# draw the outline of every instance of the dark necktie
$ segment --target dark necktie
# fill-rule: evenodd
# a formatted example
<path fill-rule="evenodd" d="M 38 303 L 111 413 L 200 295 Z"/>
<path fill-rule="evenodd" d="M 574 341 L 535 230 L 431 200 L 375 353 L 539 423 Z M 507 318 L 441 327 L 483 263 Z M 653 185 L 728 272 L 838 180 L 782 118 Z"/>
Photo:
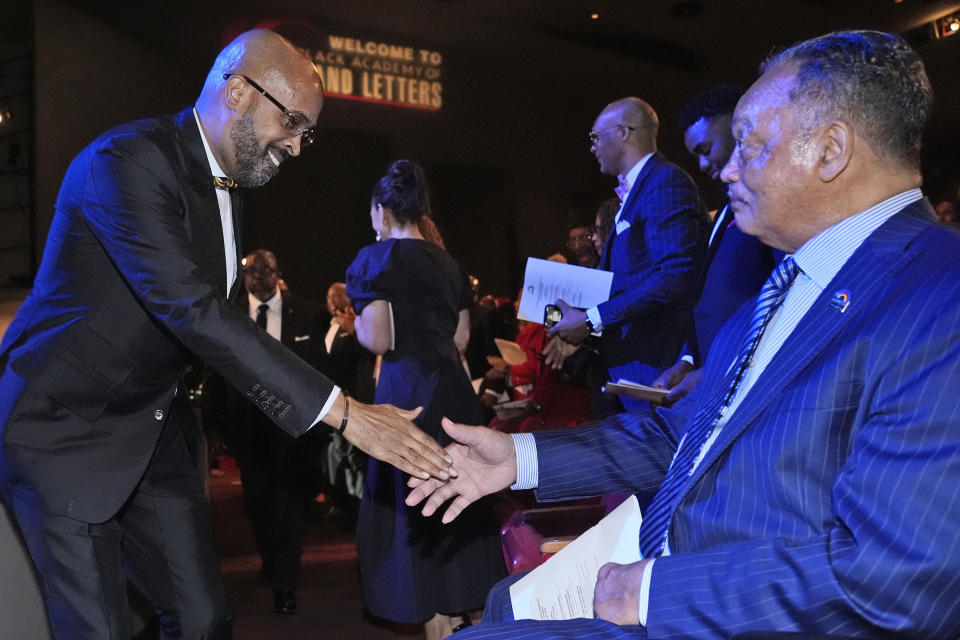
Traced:
<path fill-rule="evenodd" d="M 256 320 L 257 324 L 261 329 L 266 330 L 267 328 L 267 312 L 270 307 L 266 304 L 261 304 L 258 308 L 257 316 Z"/>
<path fill-rule="evenodd" d="M 237 188 L 237 183 L 231 178 L 227 177 L 213 176 L 213 181 L 216 188 L 220 189 L 224 189 L 228 190 Z"/>
<path fill-rule="evenodd" d="M 644 558 L 654 557 L 662 553 L 670 520 L 675 509 L 677 500 L 688 482 L 693 470 L 695 461 L 726 408 L 730 405 L 743 378 L 751 363 L 761 338 L 772 316 L 783 300 L 799 269 L 792 257 L 787 257 L 778 265 L 764 285 L 757 300 L 757 304 L 750 327 L 750 331 L 736 362 L 727 375 L 727 390 L 718 406 L 705 408 L 696 414 L 680 445 L 664 481 L 644 517 L 639 534 L 640 551 Z"/>

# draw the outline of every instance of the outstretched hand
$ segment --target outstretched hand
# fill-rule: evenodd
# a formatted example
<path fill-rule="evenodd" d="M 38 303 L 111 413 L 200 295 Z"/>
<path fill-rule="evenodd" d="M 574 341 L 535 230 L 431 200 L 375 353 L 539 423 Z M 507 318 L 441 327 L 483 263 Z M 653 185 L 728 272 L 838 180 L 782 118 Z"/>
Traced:
<path fill-rule="evenodd" d="M 422 510 L 423 516 L 431 516 L 447 501 L 454 498 L 442 516 L 443 524 L 451 522 L 469 505 L 480 498 L 508 487 L 516 481 L 516 455 L 512 438 L 507 434 L 483 427 L 457 424 L 444 417 L 442 425 L 447 434 L 455 441 L 445 448 L 451 458 L 457 475 L 444 481 L 436 478 L 422 479 L 412 476 L 407 483 L 413 489 L 404 502 L 409 506 L 414 506 L 426 500 Z"/>
<path fill-rule="evenodd" d="M 386 462 L 415 477 L 424 478 L 432 477 L 446 480 L 457 472 L 451 468 L 452 459 L 447 456 L 442 447 L 412 422 L 422 411 L 422 407 L 412 410 L 403 410 L 389 404 L 369 405 L 351 399 L 347 426 L 342 435 L 358 448 L 376 459 Z"/>

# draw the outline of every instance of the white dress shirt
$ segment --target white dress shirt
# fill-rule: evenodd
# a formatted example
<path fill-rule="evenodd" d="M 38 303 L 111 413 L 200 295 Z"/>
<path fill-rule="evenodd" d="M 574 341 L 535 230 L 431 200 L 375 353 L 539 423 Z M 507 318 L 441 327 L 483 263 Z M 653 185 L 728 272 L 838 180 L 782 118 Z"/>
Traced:
<path fill-rule="evenodd" d="M 324 338 L 324 342 L 327 354 L 330 354 L 334 340 L 340 331 L 341 325 L 337 322 L 336 318 L 331 318 L 330 322 L 330 326 Z"/>
<path fill-rule="evenodd" d="M 227 289 L 224 295 L 228 295 L 237 277 L 237 251 L 234 230 L 232 206 L 229 190 L 216 188 L 213 183 L 213 176 L 227 176 L 218 163 L 211 150 L 195 107 L 193 113 L 199 129 L 203 145 L 211 172 L 210 188 L 214 190 L 218 201 L 222 230 L 226 270 Z M 340 394 L 340 388 L 335 385 L 316 419 L 309 427 L 313 428 L 327 414 Z M 278 300 L 274 319 L 276 334 L 270 331 L 271 322 L 268 310 L 268 332 L 279 341 L 280 337 L 280 304 Z M 251 317 L 256 321 L 256 311 L 260 304 L 259 300 L 253 305 L 255 298 L 251 297 Z M 274 298 L 280 298 L 279 289 L 275 294 Z"/>
<path fill-rule="evenodd" d="M 252 294 L 248 292 L 249 311 L 249 315 L 252 320 L 256 321 L 259 314 L 259 308 L 262 304 L 266 304 L 268 308 L 266 312 L 267 320 L 266 330 L 271 336 L 277 340 L 281 340 L 282 304 L 282 296 L 279 288 L 276 288 L 272 297 L 265 301 L 260 300 Z"/>
<path fill-rule="evenodd" d="M 215 191 L 219 207 L 222 229 L 226 270 L 227 293 L 228 295 L 237 276 L 237 253 L 233 221 L 232 205 L 229 190 L 216 188 L 213 184 L 213 176 L 222 177 L 227 175 L 219 165 L 210 148 L 196 109 L 194 107 L 193 114 L 197 122 L 206 156 L 211 170 L 211 178 L 210 182 L 211 188 Z"/>

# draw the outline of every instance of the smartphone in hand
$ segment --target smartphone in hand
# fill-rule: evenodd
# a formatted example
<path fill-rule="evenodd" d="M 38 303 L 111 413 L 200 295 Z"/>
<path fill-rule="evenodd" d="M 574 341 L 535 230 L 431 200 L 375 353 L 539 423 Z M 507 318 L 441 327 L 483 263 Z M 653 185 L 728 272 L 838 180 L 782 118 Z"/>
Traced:
<path fill-rule="evenodd" d="M 548 330 L 551 328 L 561 320 L 562 316 L 562 311 L 557 305 L 551 304 L 545 305 L 543 325 Z"/>

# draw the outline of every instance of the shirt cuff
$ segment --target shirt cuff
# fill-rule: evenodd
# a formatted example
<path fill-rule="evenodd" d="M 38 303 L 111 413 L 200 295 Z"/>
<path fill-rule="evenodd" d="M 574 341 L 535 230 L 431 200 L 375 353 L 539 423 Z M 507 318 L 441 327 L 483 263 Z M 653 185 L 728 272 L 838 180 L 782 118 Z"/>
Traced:
<path fill-rule="evenodd" d="M 600 314 L 597 306 L 594 306 L 586 309 L 586 314 L 592 325 L 595 333 L 599 334 L 602 330 L 602 323 Z"/>
<path fill-rule="evenodd" d="M 685 355 L 681 356 L 680 360 L 685 362 L 692 366 L 694 366 L 694 359 L 692 355 L 688 354 L 683 354 Z"/>
<path fill-rule="evenodd" d="M 517 469 L 516 470 L 516 481 L 510 488 L 514 490 L 532 489 L 538 487 L 538 457 L 535 436 L 529 432 L 510 434 L 515 448 Z"/>
<path fill-rule="evenodd" d="M 646 628 L 647 622 L 651 582 L 652 576 L 652 571 L 655 560 L 652 560 L 644 566 L 644 570 L 641 579 L 639 598 L 638 619 L 640 624 Z"/>
<path fill-rule="evenodd" d="M 341 389 L 335 385 L 322 408 L 321 408 L 320 412 L 314 421 L 308 428 L 308 430 L 317 425 L 330 410 L 341 393 Z"/>

